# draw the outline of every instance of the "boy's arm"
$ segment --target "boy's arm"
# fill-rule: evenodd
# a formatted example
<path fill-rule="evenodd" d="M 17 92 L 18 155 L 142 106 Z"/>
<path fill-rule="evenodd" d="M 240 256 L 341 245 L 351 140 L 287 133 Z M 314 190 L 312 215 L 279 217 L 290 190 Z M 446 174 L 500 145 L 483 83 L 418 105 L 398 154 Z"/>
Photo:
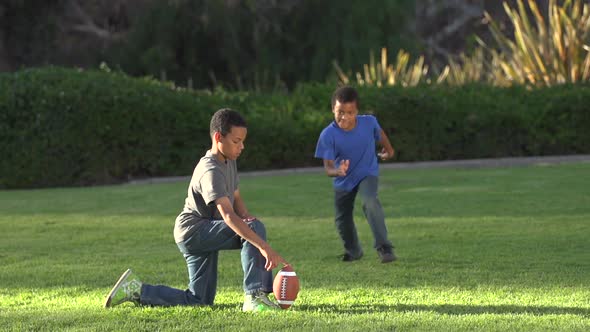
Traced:
<path fill-rule="evenodd" d="M 327 175 L 330 177 L 337 177 L 346 176 L 347 170 L 348 170 L 350 161 L 348 160 L 342 160 L 340 163 L 338 168 L 336 168 L 334 164 L 334 160 L 330 160 L 324 159 L 323 161 L 325 170 Z"/>
<path fill-rule="evenodd" d="M 289 264 L 276 252 L 272 249 L 268 243 L 261 238 L 251 229 L 248 226 L 234 211 L 228 197 L 222 197 L 215 200 L 216 206 L 225 222 L 236 234 L 256 247 L 265 258 L 266 260 L 265 268 L 269 271 L 276 267 L 281 263 L 285 265 Z"/>
<path fill-rule="evenodd" d="M 243 220 L 250 221 L 256 219 L 254 216 L 250 215 L 240 194 L 239 189 L 236 189 L 234 193 L 234 203 L 233 208 L 237 215 L 243 219 Z"/>
<path fill-rule="evenodd" d="M 381 128 L 380 133 L 380 138 L 379 143 L 382 147 L 382 151 L 378 154 L 379 156 L 382 160 L 386 160 L 391 158 L 394 156 L 395 152 L 385 132 Z"/>

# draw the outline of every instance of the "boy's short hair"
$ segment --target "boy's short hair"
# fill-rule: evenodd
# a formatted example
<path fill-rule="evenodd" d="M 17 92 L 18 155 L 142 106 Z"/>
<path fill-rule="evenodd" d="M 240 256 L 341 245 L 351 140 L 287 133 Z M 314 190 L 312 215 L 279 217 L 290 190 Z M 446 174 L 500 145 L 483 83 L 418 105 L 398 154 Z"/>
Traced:
<path fill-rule="evenodd" d="M 224 136 L 228 134 L 233 126 L 247 128 L 247 124 L 244 118 L 238 112 L 228 108 L 222 108 L 215 112 L 211 119 L 210 126 L 210 135 L 213 136 L 215 132 L 220 132 Z"/>
<path fill-rule="evenodd" d="M 337 101 L 343 103 L 356 102 L 357 108 L 360 107 L 359 102 L 359 98 L 358 93 L 355 88 L 348 86 L 344 86 L 339 88 L 333 93 L 332 98 L 331 104 L 333 109 Z"/>

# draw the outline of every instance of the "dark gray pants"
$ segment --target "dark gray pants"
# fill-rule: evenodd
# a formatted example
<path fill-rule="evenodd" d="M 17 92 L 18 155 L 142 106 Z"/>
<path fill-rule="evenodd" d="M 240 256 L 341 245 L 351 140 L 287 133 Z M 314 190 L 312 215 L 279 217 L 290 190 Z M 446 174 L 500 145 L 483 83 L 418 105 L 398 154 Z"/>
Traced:
<path fill-rule="evenodd" d="M 358 193 L 360 193 L 363 211 L 372 232 L 374 239 L 374 248 L 387 247 L 394 247 L 388 239 L 387 229 L 385 223 L 383 209 L 377 196 L 378 188 L 378 177 L 374 176 L 367 176 L 351 191 L 335 190 L 335 220 L 336 226 L 345 248 L 345 252 L 354 257 L 360 257 L 363 253 L 353 218 L 353 214 L 355 199 Z"/>

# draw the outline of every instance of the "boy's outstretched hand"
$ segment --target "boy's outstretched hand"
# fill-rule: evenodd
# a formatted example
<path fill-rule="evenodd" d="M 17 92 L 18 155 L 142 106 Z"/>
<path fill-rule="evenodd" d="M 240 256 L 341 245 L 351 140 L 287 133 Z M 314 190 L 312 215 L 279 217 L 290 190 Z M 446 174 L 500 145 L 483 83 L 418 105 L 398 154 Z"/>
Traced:
<path fill-rule="evenodd" d="M 264 258 L 266 259 L 265 268 L 268 271 L 272 270 L 280 264 L 287 265 L 289 265 L 282 257 L 269 246 L 265 248 L 260 249 L 260 251 Z"/>

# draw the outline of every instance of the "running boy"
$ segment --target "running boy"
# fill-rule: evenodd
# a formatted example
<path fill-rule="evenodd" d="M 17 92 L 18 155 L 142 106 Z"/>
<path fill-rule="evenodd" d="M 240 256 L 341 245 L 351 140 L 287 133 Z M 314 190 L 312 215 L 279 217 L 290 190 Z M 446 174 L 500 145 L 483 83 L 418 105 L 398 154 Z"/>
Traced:
<path fill-rule="evenodd" d="M 394 150 L 387 136 L 378 123 L 376 117 L 369 115 L 358 115 L 359 99 L 357 91 L 351 87 L 341 87 L 334 92 L 332 98 L 332 110 L 335 120 L 321 132 L 314 156 L 322 159 L 327 176 L 334 177 L 333 183 L 335 194 L 335 223 L 340 236 L 343 242 L 345 251 L 342 260 L 348 262 L 360 259 L 363 255 L 353 218 L 353 212 L 356 195 L 360 193 L 362 200 L 362 207 L 374 237 L 374 247 L 377 251 L 382 263 L 387 263 L 396 260 L 392 244 L 388 239 L 383 210 L 377 195 L 379 166 L 375 152 L 377 142 L 383 147 L 379 157 L 384 160 L 392 158 L 394 154 Z"/>
<path fill-rule="evenodd" d="M 162 306 L 187 305 L 213 305 L 216 293 L 218 260 L 219 250 L 241 249 L 241 262 L 244 273 L 243 286 L 245 293 L 243 311 L 258 311 L 279 309 L 278 305 L 268 299 L 267 294 L 272 292 L 272 269 L 287 262 L 266 243 L 266 232 L 263 223 L 250 214 L 240 195 L 236 161 L 243 149 L 247 133 L 247 126 L 245 120 L 238 112 L 228 109 L 221 109 L 214 114 L 210 123 L 211 148 L 200 160 L 194 170 L 183 210 L 175 220 L 174 237 L 178 247 L 186 260 L 189 278 L 188 289 L 184 291 L 160 285 L 156 286 L 143 283 L 129 269 L 122 275 L 105 300 L 105 307 L 112 307 L 128 301 L 143 305 Z"/>

